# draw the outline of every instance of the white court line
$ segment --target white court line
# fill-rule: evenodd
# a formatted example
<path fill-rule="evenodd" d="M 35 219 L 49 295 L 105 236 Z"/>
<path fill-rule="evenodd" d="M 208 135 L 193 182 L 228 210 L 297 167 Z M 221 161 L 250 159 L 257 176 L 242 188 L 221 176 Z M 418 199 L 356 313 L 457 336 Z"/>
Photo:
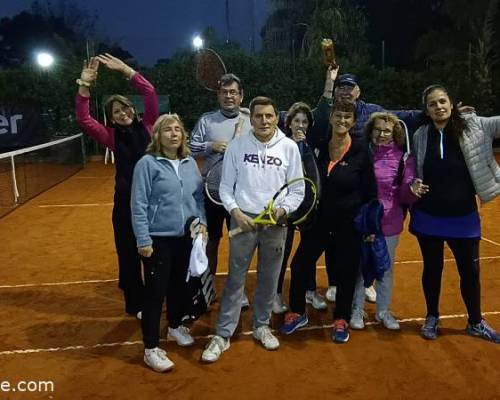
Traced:
<path fill-rule="evenodd" d="M 37 207 L 42 208 L 59 208 L 80 207 L 94 207 L 109 206 L 113 206 L 114 203 L 83 203 L 79 204 L 58 204 L 44 205 L 40 205 Z"/>
<path fill-rule="evenodd" d="M 488 239 L 483 236 L 482 237 L 481 239 L 489 243 L 493 244 L 497 246 L 500 246 L 500 243 L 498 243 L 492 240 Z"/>
<path fill-rule="evenodd" d="M 77 281 L 59 282 L 37 283 L 32 283 L 12 285 L 0 285 L 0 289 L 22 288 L 27 287 L 50 286 L 60 286 L 81 284 L 98 283 L 115 282 L 119 279 L 106 279 L 104 280 L 87 280 Z M 416 260 L 414 261 L 396 261 L 395 264 L 421 264 L 423 260 Z M 500 259 L 500 256 L 488 256 L 484 257 L 481 257 L 480 260 L 485 260 Z M 215 276 L 227 276 L 229 272 L 218 272 Z M 258 272 L 254 269 L 251 269 L 247 272 L 252 274 Z M 318 266 L 315 268 L 322 270 L 327 268 L 324 266 Z M 454 259 L 445 259 L 444 262 L 454 262 Z"/>
<path fill-rule="evenodd" d="M 105 179 L 114 178 L 114 176 L 80 176 L 76 177 L 76 176 L 72 179 Z"/>
<path fill-rule="evenodd" d="M 119 280 L 117 279 L 108 279 L 104 280 L 86 280 L 78 281 L 56 282 L 41 283 L 33 284 L 28 284 L 8 285 L 4 285 L 0 286 L 0 289 L 7 288 L 20 288 L 27 287 L 50 286 L 57 286 L 74 285 L 79 284 L 100 283 L 115 282 Z"/>
<path fill-rule="evenodd" d="M 0 351 L 0 356 L 23 354 L 43 353 L 56 352 L 61 352 L 75 350 L 88 350 L 109 347 L 118 347 L 139 345 L 143 346 L 143 340 L 139 341 L 131 341 L 108 343 L 101 343 L 93 345 L 81 345 L 61 347 L 30 349 L 24 349 Z M 333 328 L 333 324 L 307 326 L 299 329 L 299 331 L 313 331 Z M 454 315 L 448 315 L 440 316 L 440 319 L 458 319 L 467 317 L 467 314 L 456 314 Z M 397 320 L 401 323 L 425 321 L 425 318 L 408 318 Z M 500 311 L 483 312 L 483 316 L 492 315 L 500 315 Z M 206 336 L 196 336 L 195 340 L 207 340 L 214 335 L 208 335 Z M 239 332 L 239 335 L 246 336 L 252 336 L 252 331 Z M 378 325 L 378 322 L 368 322 L 364 325 Z M 161 339 L 160 342 L 174 341 L 172 339 Z"/>

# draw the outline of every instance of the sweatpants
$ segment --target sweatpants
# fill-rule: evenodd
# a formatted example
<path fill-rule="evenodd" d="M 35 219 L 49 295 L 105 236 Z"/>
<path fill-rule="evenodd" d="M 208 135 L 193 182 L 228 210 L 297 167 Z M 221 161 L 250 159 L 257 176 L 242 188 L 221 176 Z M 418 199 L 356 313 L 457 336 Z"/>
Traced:
<path fill-rule="evenodd" d="M 460 287 L 462 298 L 465 304 L 468 314 L 468 322 L 472 324 L 476 324 L 482 321 L 480 298 L 480 279 L 479 256 L 479 239 L 447 239 L 431 236 L 417 235 L 424 263 L 422 279 L 422 284 L 427 307 L 427 316 L 439 317 L 439 302 L 443 267 L 444 263 L 444 242 L 446 241 L 454 256 L 460 277 Z"/>
<path fill-rule="evenodd" d="M 192 243 L 190 236 L 182 237 L 153 237 L 153 254 L 150 258 L 143 257 L 145 273 L 145 288 L 144 303 L 141 323 L 145 348 L 150 349 L 158 346 L 159 342 L 161 311 L 165 297 L 167 301 L 167 316 L 169 327 L 175 329 L 181 324 L 182 317 L 190 312 L 189 291 L 186 279 Z"/>
<path fill-rule="evenodd" d="M 228 338 L 234 334 L 239 321 L 241 310 L 241 303 L 243 298 L 246 276 L 252 257 L 256 249 L 258 250 L 257 267 L 257 282 L 253 300 L 253 329 L 269 325 L 271 316 L 272 304 L 276 291 L 284 250 L 287 228 L 279 226 L 259 227 L 256 231 L 242 233 L 230 239 L 229 264 L 229 270 L 222 295 L 216 330 L 217 335 Z M 237 227 L 235 221 L 231 219 L 231 228 Z"/>

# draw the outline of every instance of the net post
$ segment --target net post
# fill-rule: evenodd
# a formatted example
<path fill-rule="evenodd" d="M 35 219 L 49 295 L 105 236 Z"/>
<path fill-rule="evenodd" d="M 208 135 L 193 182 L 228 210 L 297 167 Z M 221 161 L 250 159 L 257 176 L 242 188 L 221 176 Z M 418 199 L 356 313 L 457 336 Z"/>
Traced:
<path fill-rule="evenodd" d="M 17 185 L 17 181 L 16 177 L 15 168 L 14 155 L 12 155 L 10 156 L 11 168 L 11 175 L 12 173 L 13 188 L 14 202 L 17 206 L 19 197 L 19 195 L 20 197 Z"/>

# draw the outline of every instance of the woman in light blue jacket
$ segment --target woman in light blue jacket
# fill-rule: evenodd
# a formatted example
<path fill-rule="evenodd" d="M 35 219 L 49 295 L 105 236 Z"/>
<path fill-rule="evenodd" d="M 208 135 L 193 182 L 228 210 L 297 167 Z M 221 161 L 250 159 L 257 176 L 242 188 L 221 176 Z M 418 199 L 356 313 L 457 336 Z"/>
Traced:
<path fill-rule="evenodd" d="M 480 118 L 473 113 L 459 114 L 446 88 L 440 85 L 433 85 L 425 89 L 423 95 L 423 107 L 430 121 L 416 131 L 413 143 L 417 169 L 417 176 L 429 187 L 428 191 L 414 206 L 411 213 L 410 232 L 417 236 L 424 263 L 422 282 L 427 308 L 427 315 L 420 334 L 426 339 L 436 339 L 438 334 L 439 312 L 439 299 L 444 258 L 443 249 L 445 240 L 454 255 L 460 277 L 460 289 L 468 314 L 467 334 L 485 339 L 500 344 L 500 335 L 482 319 L 480 290 L 479 245 L 481 234 L 480 219 L 476 201 L 476 194 L 483 203 L 494 199 L 500 192 L 500 169 L 495 161 L 492 149 L 492 140 L 500 136 L 500 117 Z"/>
<path fill-rule="evenodd" d="M 206 237 L 203 188 L 201 176 L 196 163 L 189 155 L 186 132 L 180 118 L 174 114 L 160 116 L 153 128 L 152 141 L 146 151 L 146 155 L 141 158 L 134 169 L 131 204 L 133 229 L 136 237 L 138 252 L 142 257 L 144 265 L 145 289 L 145 299 L 142 318 L 143 339 L 145 347 L 144 362 L 155 371 L 162 372 L 172 369 L 174 365 L 168 358 L 165 351 L 158 347 L 162 305 L 165 297 L 167 298 L 167 310 L 169 325 L 168 334 L 181 346 L 191 346 L 194 341 L 187 328 L 181 324 L 188 302 L 188 290 L 186 279 L 192 243 L 189 226 L 189 222 L 198 216 L 201 222 L 200 231 Z"/>

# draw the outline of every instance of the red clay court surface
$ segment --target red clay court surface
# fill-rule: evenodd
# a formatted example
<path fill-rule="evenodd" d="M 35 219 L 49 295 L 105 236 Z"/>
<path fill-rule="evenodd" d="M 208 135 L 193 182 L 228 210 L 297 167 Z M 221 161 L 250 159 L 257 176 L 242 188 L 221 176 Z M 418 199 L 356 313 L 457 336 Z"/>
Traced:
<path fill-rule="evenodd" d="M 446 262 L 441 297 L 442 326 L 439 340 L 426 342 L 418 334 L 425 308 L 420 282 L 422 263 L 415 239 L 407 233 L 403 235 L 398 249 L 392 310 L 402 322 L 402 332 L 390 332 L 374 322 L 374 305 L 367 305 L 369 325 L 364 331 L 351 331 L 351 340 L 345 345 L 334 344 L 330 339 L 331 305 L 327 313 L 309 309 L 310 325 L 292 336 L 280 337 L 281 348 L 274 352 L 267 352 L 251 338 L 251 310 L 243 312 L 238 333 L 231 342 L 231 347 L 216 364 L 207 365 L 200 362 L 200 356 L 214 325 L 219 305 L 193 326 L 192 332 L 197 339 L 193 347 L 184 349 L 169 341 L 161 343 L 176 365 L 172 372 L 164 374 L 155 373 L 144 365 L 140 326 L 135 319 L 124 315 L 121 294 L 116 283 L 117 271 L 113 242 L 111 219 L 114 167 L 91 162 L 84 170 L 27 203 L 0 220 L 1 241 L 0 268 L 0 384 L 6 380 L 12 386 L 21 381 L 53 381 L 53 392 L 9 392 L 0 390 L 0 399 L 210 399 L 392 399 L 500 399 L 500 346 L 463 334 L 467 316 L 459 294 L 458 275 L 453 261 Z M 500 199 L 481 208 L 484 236 L 481 245 L 482 305 L 485 317 L 495 328 L 500 328 Z M 227 243 L 224 238 L 217 288 L 221 294 L 227 263 Z M 326 284 L 324 267 L 318 268 L 318 283 L 324 294 Z M 255 284 L 255 272 L 249 272 L 246 291 L 251 295 Z M 278 328 L 283 317 L 274 315 L 272 326 Z M 289 274 L 284 285 L 288 291 Z"/>

